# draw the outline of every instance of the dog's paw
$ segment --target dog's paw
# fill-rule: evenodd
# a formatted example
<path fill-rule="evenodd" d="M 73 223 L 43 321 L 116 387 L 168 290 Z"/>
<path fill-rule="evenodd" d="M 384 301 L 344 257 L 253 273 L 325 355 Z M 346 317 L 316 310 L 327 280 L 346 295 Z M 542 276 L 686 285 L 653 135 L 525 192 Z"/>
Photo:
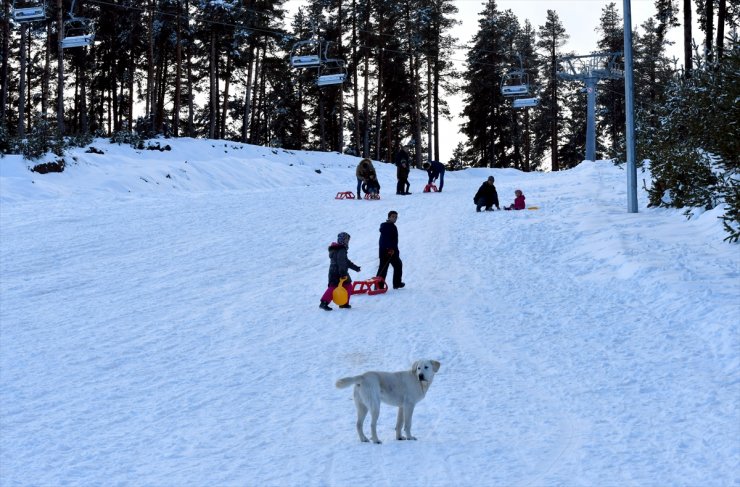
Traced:
<path fill-rule="evenodd" d="M 372 443 L 377 444 L 382 444 L 382 441 L 381 441 L 377 439 L 372 441 L 374 442 Z"/>

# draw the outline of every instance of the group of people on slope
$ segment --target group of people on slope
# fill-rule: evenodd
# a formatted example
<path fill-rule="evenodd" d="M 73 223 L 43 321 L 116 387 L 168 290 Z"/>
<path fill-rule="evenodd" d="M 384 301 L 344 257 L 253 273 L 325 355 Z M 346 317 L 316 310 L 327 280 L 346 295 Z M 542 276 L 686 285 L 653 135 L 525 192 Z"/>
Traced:
<path fill-rule="evenodd" d="M 476 206 L 476 211 L 480 212 L 482 207 L 485 207 L 485 211 L 493 211 L 493 205 L 496 209 L 501 210 L 499 203 L 498 195 L 494 183 L 495 180 L 493 176 L 489 176 L 485 182 L 481 186 L 478 190 L 473 199 Z M 512 205 L 504 207 L 505 210 L 522 210 L 526 208 L 525 197 L 522 191 L 518 189 L 515 192 L 515 199 Z"/>
<path fill-rule="evenodd" d="M 363 158 L 358 165 L 356 169 L 357 189 L 357 199 L 362 199 L 362 190 L 367 194 L 374 195 L 378 195 L 380 191 L 380 186 L 375 168 L 369 158 Z M 400 147 L 393 159 L 394 164 L 397 170 L 397 180 L 396 195 L 411 195 L 410 188 L 409 178 L 412 160 L 409 154 L 410 147 L 406 145 Z M 422 165 L 428 174 L 428 186 L 439 180 L 439 186 L 437 191 L 442 191 L 444 184 L 445 165 L 437 161 L 430 161 Z"/>
<path fill-rule="evenodd" d="M 333 308 L 329 306 L 335 289 L 339 286 L 340 279 L 344 278 L 343 286 L 347 292 L 348 298 L 347 302 L 339 307 L 347 309 L 351 307 L 349 300 L 352 294 L 352 283 L 349 273 L 350 269 L 358 272 L 362 269 L 348 258 L 350 235 L 345 232 L 340 232 L 337 237 L 337 241 L 332 243 L 328 248 L 329 252 L 330 264 L 328 275 L 328 286 L 321 298 L 319 308 L 330 312 Z M 395 211 L 390 211 L 385 222 L 381 223 L 379 230 L 380 234 L 379 243 L 379 267 L 376 275 L 381 277 L 385 280 L 389 266 L 393 266 L 393 273 L 392 284 L 394 289 L 404 288 L 405 284 L 402 280 L 402 263 L 398 246 L 398 230 L 395 224 L 399 214 Z"/>

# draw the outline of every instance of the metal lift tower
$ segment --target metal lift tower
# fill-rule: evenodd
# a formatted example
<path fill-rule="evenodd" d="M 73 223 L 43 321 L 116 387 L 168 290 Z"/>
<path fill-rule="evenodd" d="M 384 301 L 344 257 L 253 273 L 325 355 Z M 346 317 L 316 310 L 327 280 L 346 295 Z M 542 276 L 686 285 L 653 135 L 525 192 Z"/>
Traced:
<path fill-rule="evenodd" d="M 595 160 L 596 144 L 596 126 L 595 119 L 596 87 L 599 80 L 606 79 L 619 79 L 624 77 L 624 72 L 618 61 L 622 56 L 622 52 L 612 53 L 593 53 L 588 55 L 563 57 L 558 60 L 559 66 L 558 76 L 563 79 L 580 81 L 584 82 L 587 95 L 587 118 L 586 151 L 585 160 Z"/>

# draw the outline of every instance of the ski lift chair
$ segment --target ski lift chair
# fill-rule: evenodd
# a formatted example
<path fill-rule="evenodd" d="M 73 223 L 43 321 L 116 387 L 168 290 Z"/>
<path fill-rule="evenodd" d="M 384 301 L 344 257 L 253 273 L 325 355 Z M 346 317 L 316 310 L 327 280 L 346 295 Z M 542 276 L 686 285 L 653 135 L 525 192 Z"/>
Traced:
<path fill-rule="evenodd" d="M 530 88 L 528 81 L 528 76 L 523 70 L 513 70 L 515 71 L 510 71 L 503 76 L 501 83 L 501 94 L 506 97 L 520 96 L 529 94 Z"/>
<path fill-rule="evenodd" d="M 93 43 L 95 35 L 90 19 L 73 17 L 64 23 L 64 29 L 65 35 L 61 42 L 61 46 L 63 49 L 89 46 Z"/>
<path fill-rule="evenodd" d="M 13 19 L 17 22 L 27 22 L 46 19 L 46 9 L 45 0 L 39 1 L 33 1 L 13 0 L 12 11 Z"/>
<path fill-rule="evenodd" d="M 290 60 L 291 67 L 295 68 L 318 67 L 321 63 L 321 42 L 310 39 L 296 42 L 291 49 Z"/>
<path fill-rule="evenodd" d="M 533 98 L 517 98 L 512 101 L 512 108 L 524 108 L 535 107 L 539 105 L 540 97 L 535 97 Z"/>
<path fill-rule="evenodd" d="M 327 59 L 319 66 L 319 73 L 316 79 L 317 86 L 321 87 L 331 85 L 343 84 L 347 75 L 343 60 L 339 59 Z"/>

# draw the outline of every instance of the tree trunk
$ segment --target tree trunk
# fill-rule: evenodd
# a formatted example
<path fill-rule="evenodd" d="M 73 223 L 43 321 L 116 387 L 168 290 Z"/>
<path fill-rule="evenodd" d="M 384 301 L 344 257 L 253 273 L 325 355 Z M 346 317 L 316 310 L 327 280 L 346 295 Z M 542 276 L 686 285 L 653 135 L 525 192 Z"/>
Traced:
<path fill-rule="evenodd" d="M 432 110 L 432 103 L 433 105 L 432 96 L 432 65 L 431 60 L 427 58 L 426 68 L 427 80 L 427 98 L 426 96 L 428 126 L 427 133 L 427 142 L 428 146 L 427 151 L 427 160 L 434 160 L 433 151 L 433 133 L 435 128 Z"/>
<path fill-rule="evenodd" d="M 147 62 L 148 71 L 147 75 L 146 94 L 147 92 L 146 99 L 145 112 L 149 122 L 153 122 L 153 109 L 155 97 L 154 88 L 154 44 L 153 21 L 154 13 L 155 9 L 154 0 L 150 0 L 149 4 L 150 10 L 150 14 L 148 17 L 148 39 Z"/>
<path fill-rule="evenodd" d="M 241 141 L 247 144 L 249 131 L 249 119 L 252 89 L 252 82 L 254 59 L 254 48 L 252 45 L 249 49 L 247 72 L 247 80 L 245 84 L 245 91 L 242 127 L 242 134 Z"/>
<path fill-rule="evenodd" d="M 43 72 L 42 87 L 41 109 L 42 117 L 46 121 L 48 116 L 50 86 L 51 54 L 52 25 L 52 24 L 48 22 L 46 36 L 46 44 L 44 66 Z"/>
<path fill-rule="evenodd" d="M 60 47 L 64 36 L 63 21 L 63 4 L 62 0 L 57 0 L 58 16 L 57 16 L 58 56 L 58 66 L 57 73 L 58 77 L 57 84 L 57 126 L 58 136 L 63 137 L 65 129 L 64 124 L 64 66 L 63 49 Z"/>
<path fill-rule="evenodd" d="M 727 9 L 726 0 L 720 0 L 718 8 L 717 27 L 716 47 L 717 57 L 717 62 L 720 63 L 722 59 L 724 51 L 724 30 L 727 14 Z"/>
<path fill-rule="evenodd" d="M 705 55 L 707 62 L 711 62 L 713 59 L 713 41 L 714 19 L 714 0 L 705 0 L 705 32 L 706 36 L 705 41 Z"/>
<path fill-rule="evenodd" d="M 19 138 L 25 138 L 25 106 L 26 102 L 25 98 L 26 76 L 27 53 L 25 48 L 28 29 L 28 23 L 22 22 L 20 28 L 20 71 L 19 88 L 18 111 L 18 123 L 17 130 Z"/>
<path fill-rule="evenodd" d="M 558 152 L 558 123 L 557 84 L 557 69 L 556 44 L 554 40 L 551 51 L 551 57 L 550 61 L 552 65 L 551 75 L 552 79 L 552 83 L 551 118 L 551 148 L 551 161 L 552 171 L 559 171 Z"/>
<path fill-rule="evenodd" d="M 213 140 L 216 136 L 216 124 L 218 96 L 218 86 L 216 75 L 216 31 L 212 29 L 210 39 L 209 70 L 209 83 L 210 95 L 209 108 L 210 112 L 209 121 L 209 138 Z"/>
<path fill-rule="evenodd" d="M 357 43 L 358 45 L 357 32 L 357 17 L 356 0 L 352 0 L 352 46 L 353 88 L 353 100 L 354 104 L 353 111 L 353 122 L 354 128 L 352 145 L 353 143 L 353 150 L 355 154 L 361 154 L 360 149 L 359 106 L 358 66 Z"/>
<path fill-rule="evenodd" d="M 181 105 L 182 81 L 182 30 L 181 23 L 182 13 L 180 0 L 178 0 L 176 6 L 176 13 L 177 17 L 176 22 L 176 39 L 175 60 L 176 64 L 175 85 L 175 91 L 173 103 L 172 126 L 172 132 L 174 137 L 179 137 L 179 124 Z"/>
<path fill-rule="evenodd" d="M 225 84 L 224 88 L 223 101 L 221 113 L 220 126 L 220 138 L 225 140 L 226 136 L 226 121 L 228 114 L 229 92 L 230 88 L 231 70 L 232 56 L 227 54 L 227 62 L 225 70 Z"/>
<path fill-rule="evenodd" d="M 2 60 L 2 65 L 0 75 L 0 83 L 1 87 L 0 96 L 0 130 L 6 128 L 6 114 L 8 102 L 8 75 L 9 71 L 8 62 L 9 55 L 10 17 L 10 0 L 4 0 L 3 15 L 2 23 L 3 33 Z"/>
<path fill-rule="evenodd" d="M 259 86 L 259 79 L 261 75 L 260 71 L 261 69 L 260 48 L 257 46 L 255 53 L 254 81 L 252 90 L 253 98 L 256 100 L 252 102 L 250 120 L 249 124 L 250 130 L 249 139 L 250 143 L 254 144 L 256 140 L 257 130 L 255 130 L 255 122 L 257 115 L 257 104 L 259 92 L 258 88 Z"/>
<path fill-rule="evenodd" d="M 684 48 L 685 78 L 691 78 L 691 74 L 693 69 L 692 50 L 692 11 L 691 0 L 684 0 L 683 4 L 684 18 Z"/>
<path fill-rule="evenodd" d="M 81 60 L 79 70 L 80 94 L 79 104 L 80 122 L 81 134 L 89 134 L 89 122 L 87 104 L 88 91 L 87 88 L 87 71 L 86 67 L 87 57 L 87 53 L 86 49 L 82 48 L 80 54 L 80 58 Z"/>

